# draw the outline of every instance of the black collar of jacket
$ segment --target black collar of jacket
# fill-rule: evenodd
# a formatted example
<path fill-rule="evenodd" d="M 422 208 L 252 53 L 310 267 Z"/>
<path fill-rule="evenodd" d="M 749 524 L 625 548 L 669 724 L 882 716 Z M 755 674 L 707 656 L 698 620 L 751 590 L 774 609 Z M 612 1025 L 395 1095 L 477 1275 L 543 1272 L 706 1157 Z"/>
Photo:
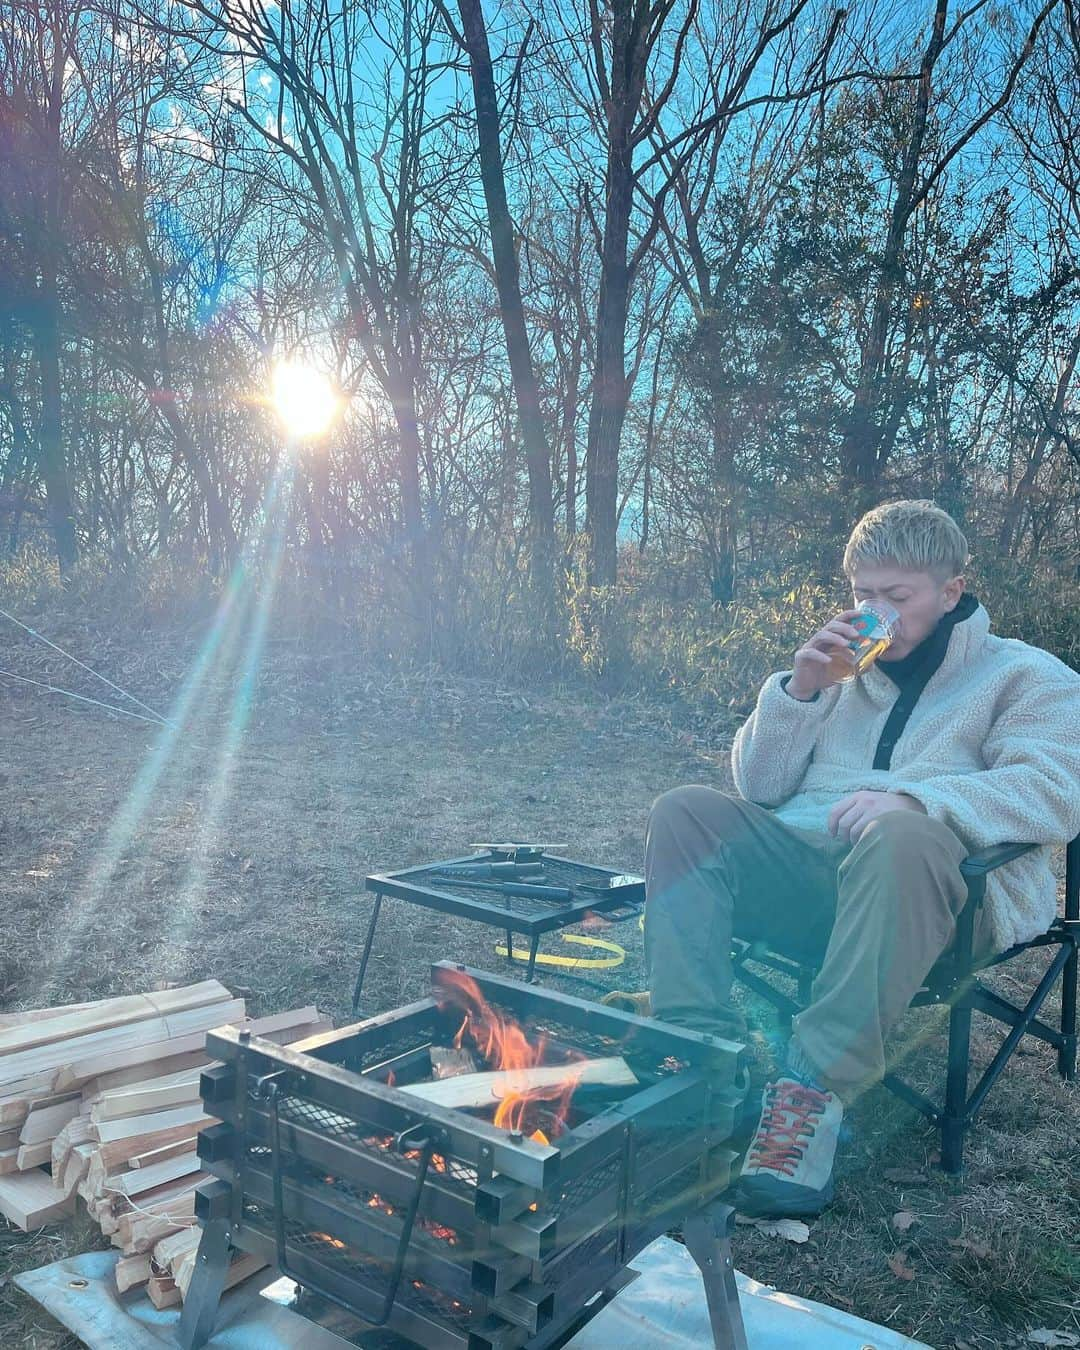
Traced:
<path fill-rule="evenodd" d="M 975 613 L 979 603 L 974 595 L 965 593 L 952 611 L 943 616 L 931 634 L 907 656 L 896 662 L 879 661 L 878 668 L 897 684 L 900 691 L 887 719 L 876 748 L 873 769 L 889 769 L 892 753 L 926 685 L 943 662 L 954 628 Z"/>

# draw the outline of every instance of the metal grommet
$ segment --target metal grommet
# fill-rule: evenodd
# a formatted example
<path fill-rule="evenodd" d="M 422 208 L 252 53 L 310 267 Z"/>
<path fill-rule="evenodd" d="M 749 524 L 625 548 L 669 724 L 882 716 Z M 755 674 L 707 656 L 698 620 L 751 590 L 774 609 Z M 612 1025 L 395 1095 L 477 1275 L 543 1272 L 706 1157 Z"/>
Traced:
<path fill-rule="evenodd" d="M 71 1279 L 68 1283 L 69 1289 L 80 1290 L 85 1289 L 89 1287 L 89 1280 L 79 1277 Z"/>

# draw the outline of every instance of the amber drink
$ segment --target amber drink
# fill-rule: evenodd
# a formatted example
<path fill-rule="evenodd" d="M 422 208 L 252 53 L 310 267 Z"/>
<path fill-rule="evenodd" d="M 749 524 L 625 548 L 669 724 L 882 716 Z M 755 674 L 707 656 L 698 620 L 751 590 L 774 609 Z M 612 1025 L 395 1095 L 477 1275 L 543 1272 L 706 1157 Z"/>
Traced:
<path fill-rule="evenodd" d="M 829 674 L 840 683 L 851 682 L 866 671 L 891 644 L 897 631 L 899 615 L 892 606 L 879 602 L 863 602 L 849 622 L 860 634 L 859 639 L 850 641 L 843 647 L 835 647 L 830 657 Z"/>

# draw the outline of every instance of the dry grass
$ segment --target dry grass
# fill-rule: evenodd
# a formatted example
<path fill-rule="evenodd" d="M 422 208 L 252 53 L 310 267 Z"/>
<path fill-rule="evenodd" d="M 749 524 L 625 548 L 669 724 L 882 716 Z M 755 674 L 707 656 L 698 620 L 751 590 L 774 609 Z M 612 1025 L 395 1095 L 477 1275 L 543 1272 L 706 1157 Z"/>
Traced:
<path fill-rule="evenodd" d="M 362 880 L 369 871 L 453 852 L 496 832 L 564 839 L 576 855 L 627 868 L 640 867 L 643 818 L 657 793 L 681 781 L 726 782 L 726 769 L 642 702 L 599 701 L 572 689 L 535 695 L 423 673 L 396 676 L 365 670 L 356 656 L 319 656 L 281 643 L 264 660 L 254 707 L 222 775 L 242 653 L 225 654 L 194 702 L 189 731 L 172 748 L 155 783 L 144 781 L 159 733 L 34 692 L 0 690 L 0 911 L 6 916 L 0 953 L 0 1003 L 19 1008 L 214 976 L 245 995 L 257 1014 L 312 1001 L 344 1020 L 368 903 Z M 741 1269 L 786 1289 L 837 1304 L 940 1348 L 1019 1346 L 1034 1327 L 1080 1328 L 1080 1272 L 1074 1239 L 1080 1220 L 1076 1090 L 1057 1081 L 1048 1053 L 1041 1048 L 1015 1061 L 974 1131 L 963 1185 L 931 1166 L 935 1140 L 924 1124 L 882 1092 L 871 1093 L 852 1115 L 855 1136 L 844 1156 L 838 1202 L 798 1247 L 740 1228 L 736 1252 Z M 419 996 L 429 962 L 448 956 L 494 966 L 494 934 L 453 920 L 428 921 L 391 901 L 386 908 L 364 1002 L 372 1012 Z M 29 1235 L 0 1232 L 0 1344 L 57 1348 L 74 1343 L 6 1282 L 12 1274 L 93 1244 L 94 1231 L 81 1221 Z M 199 647 L 146 634 L 136 658 L 102 634 L 94 648 L 112 678 L 165 705 Z M 626 969 L 610 973 L 612 988 L 641 981 L 637 930 L 626 924 L 614 935 L 631 948 Z M 935 1036 L 915 1066 L 929 1085 L 941 1039 Z M 903 1281 L 888 1266 L 894 1252 L 903 1251 L 915 1277 Z M 906 1208 L 918 1217 L 905 1235 L 892 1231 L 891 1216 Z M 888 1169 L 902 1169 L 913 1181 L 889 1180 Z M 43 673 L 62 669 L 34 653 Z"/>

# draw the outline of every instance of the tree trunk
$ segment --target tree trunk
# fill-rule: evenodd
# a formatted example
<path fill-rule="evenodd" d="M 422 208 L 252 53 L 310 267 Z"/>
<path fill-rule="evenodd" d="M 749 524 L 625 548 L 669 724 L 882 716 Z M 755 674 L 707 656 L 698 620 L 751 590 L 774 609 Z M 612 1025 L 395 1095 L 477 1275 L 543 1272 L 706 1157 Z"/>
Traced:
<path fill-rule="evenodd" d="M 553 570 L 554 521 L 550 455 L 540 408 L 539 391 L 532 362 L 521 295 L 519 266 L 514 240 L 514 229 L 507 202 L 501 146 L 498 106 L 487 33 L 479 0 L 457 0 L 470 64 L 477 123 L 481 176 L 489 221 L 495 277 L 511 375 L 524 443 L 529 489 L 530 573 L 534 595 L 549 615 L 554 597 Z"/>
<path fill-rule="evenodd" d="M 39 257 L 38 313 L 34 336 L 41 383 L 38 465 L 46 491 L 47 514 L 62 575 L 71 571 L 78 555 L 67 461 L 63 440 L 61 368 L 60 363 L 61 334 L 57 260 L 62 227 L 61 174 L 61 110 L 66 51 L 57 10 L 49 14 L 52 33 L 52 72 L 46 108 L 47 144 L 45 150 L 44 218 Z"/>
<path fill-rule="evenodd" d="M 868 508 L 892 446 L 885 441 L 879 422 L 884 387 L 888 384 L 885 350 L 889 326 L 893 318 L 896 293 L 903 278 L 903 245 L 916 198 L 916 178 L 926 133 L 932 75 L 943 45 L 949 0 L 936 0 L 932 34 L 921 64 L 913 126 L 905 150 L 888 227 L 868 334 L 860 355 L 859 376 L 840 452 L 841 475 L 845 488 L 860 511 Z M 895 417 L 890 424 L 899 427 L 900 419 Z"/>
<path fill-rule="evenodd" d="M 1068 355 L 1060 372 L 1050 415 L 1037 437 L 1028 463 L 1007 504 L 999 534 L 998 551 L 1004 557 L 1012 553 L 1016 532 L 1025 506 L 1034 487 L 1038 472 L 1052 443 L 1057 439 L 1069 389 L 1080 354 L 1080 330 L 1074 336 Z"/>
<path fill-rule="evenodd" d="M 606 200 L 596 334 L 596 364 L 586 452 L 586 527 L 589 551 L 589 583 L 598 586 L 615 585 L 617 566 L 617 489 L 619 448 L 627 401 L 625 362 L 625 339 L 629 294 L 628 241 L 633 192 L 631 126 L 638 105 L 620 74 L 626 65 L 629 19 L 618 14 L 626 5 L 618 5 L 615 19 L 606 186 Z"/>

